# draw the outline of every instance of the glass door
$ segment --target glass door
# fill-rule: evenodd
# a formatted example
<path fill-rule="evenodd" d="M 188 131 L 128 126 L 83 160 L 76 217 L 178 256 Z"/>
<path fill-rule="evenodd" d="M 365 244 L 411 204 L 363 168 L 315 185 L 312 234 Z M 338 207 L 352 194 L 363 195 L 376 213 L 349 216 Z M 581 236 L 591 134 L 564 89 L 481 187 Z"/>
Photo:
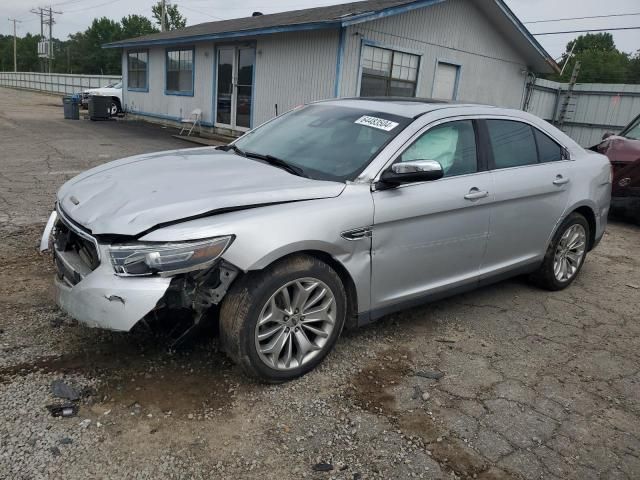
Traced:
<path fill-rule="evenodd" d="M 254 75 L 255 63 L 255 47 L 222 47 L 218 49 L 217 62 L 216 120 L 217 125 L 235 130 L 248 130 L 251 126 L 253 103 Z"/>
<path fill-rule="evenodd" d="M 225 126 L 232 127 L 232 110 L 233 82 L 234 57 L 235 49 L 232 47 L 218 49 L 217 70 L 216 115 L 216 123 Z"/>

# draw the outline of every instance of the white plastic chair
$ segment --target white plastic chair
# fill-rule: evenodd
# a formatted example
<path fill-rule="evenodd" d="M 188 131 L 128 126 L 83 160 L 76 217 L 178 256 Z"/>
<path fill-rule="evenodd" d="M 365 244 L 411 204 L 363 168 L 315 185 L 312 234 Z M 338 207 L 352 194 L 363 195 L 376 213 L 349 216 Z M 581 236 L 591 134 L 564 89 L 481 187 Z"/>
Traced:
<path fill-rule="evenodd" d="M 190 136 L 194 128 L 198 126 L 200 134 L 201 132 L 201 126 L 202 110 L 198 108 L 193 110 L 188 118 L 182 118 L 181 122 L 183 126 L 179 134 L 180 136 L 188 128 L 187 136 Z"/>

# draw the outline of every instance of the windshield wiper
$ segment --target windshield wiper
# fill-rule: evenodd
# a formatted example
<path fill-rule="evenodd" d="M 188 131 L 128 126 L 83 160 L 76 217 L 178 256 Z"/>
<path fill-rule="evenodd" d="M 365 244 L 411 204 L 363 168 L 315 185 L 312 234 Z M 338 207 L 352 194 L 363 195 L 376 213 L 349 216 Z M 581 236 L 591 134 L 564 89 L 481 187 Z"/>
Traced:
<path fill-rule="evenodd" d="M 246 157 L 250 157 L 265 161 L 269 164 L 283 169 L 295 175 L 303 177 L 308 178 L 303 169 L 271 155 L 266 155 L 248 151 L 244 153 Z"/>
<path fill-rule="evenodd" d="M 227 152 L 231 150 L 240 155 L 245 157 L 247 156 L 246 152 L 245 152 L 234 144 L 227 144 L 229 145 L 224 145 L 216 147 L 217 150 L 219 150 Z"/>

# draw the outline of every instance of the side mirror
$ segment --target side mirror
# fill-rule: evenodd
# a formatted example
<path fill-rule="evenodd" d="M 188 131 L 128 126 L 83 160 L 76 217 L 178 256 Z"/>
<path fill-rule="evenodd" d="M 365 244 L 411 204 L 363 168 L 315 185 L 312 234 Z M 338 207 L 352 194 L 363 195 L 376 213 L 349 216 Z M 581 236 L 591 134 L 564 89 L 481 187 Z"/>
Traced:
<path fill-rule="evenodd" d="M 440 162 L 433 160 L 414 160 L 416 161 L 402 162 L 393 164 L 391 168 L 382 173 L 381 178 L 381 182 L 388 185 L 394 186 L 402 184 L 429 181 L 440 179 L 444 176 L 444 172 Z"/>
<path fill-rule="evenodd" d="M 614 135 L 614 133 L 612 132 L 607 132 L 602 136 L 602 140 L 605 140 L 610 137 Z"/>

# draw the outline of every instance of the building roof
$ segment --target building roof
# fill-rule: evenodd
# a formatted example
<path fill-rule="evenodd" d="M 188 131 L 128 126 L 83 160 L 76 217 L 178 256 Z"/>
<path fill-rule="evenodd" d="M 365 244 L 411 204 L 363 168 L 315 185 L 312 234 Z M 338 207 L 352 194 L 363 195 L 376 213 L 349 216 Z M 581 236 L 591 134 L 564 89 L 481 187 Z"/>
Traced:
<path fill-rule="evenodd" d="M 181 29 L 157 33 L 105 44 L 104 48 L 137 47 L 160 45 L 173 45 L 215 40 L 229 39 L 295 31 L 314 30 L 325 28 L 339 28 L 438 4 L 447 0 L 367 0 L 342 4 L 225 20 L 198 24 Z M 474 3 L 492 19 L 497 28 L 501 30 L 537 71 L 547 73 L 554 70 L 558 71 L 557 64 L 507 6 L 503 0 L 474 0 Z"/>

